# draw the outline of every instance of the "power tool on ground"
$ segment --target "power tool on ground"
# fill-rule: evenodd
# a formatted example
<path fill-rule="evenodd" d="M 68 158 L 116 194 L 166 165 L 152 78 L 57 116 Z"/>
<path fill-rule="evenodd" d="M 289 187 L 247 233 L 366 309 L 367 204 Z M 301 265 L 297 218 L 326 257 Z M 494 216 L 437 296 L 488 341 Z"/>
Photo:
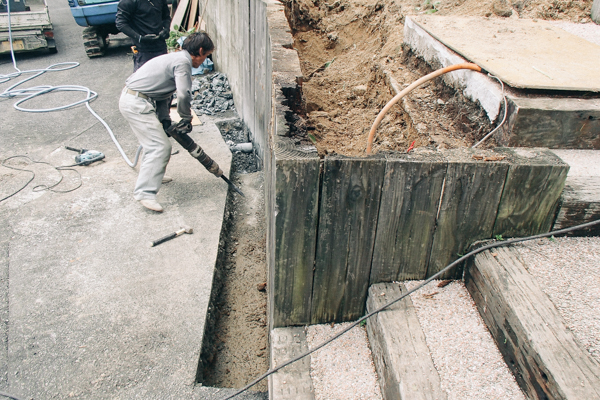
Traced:
<path fill-rule="evenodd" d="M 93 150 L 81 149 L 74 148 L 67 146 L 64 147 L 68 150 L 74 151 L 80 153 L 75 157 L 76 165 L 88 165 L 94 162 L 99 161 L 105 158 L 104 154 L 98 151 Z"/>
<path fill-rule="evenodd" d="M 192 126 L 190 122 L 185 120 L 182 120 L 177 123 L 172 124 L 164 130 L 168 135 L 174 139 L 206 168 L 210 172 L 216 176 L 221 178 L 237 193 L 245 197 L 243 193 L 224 175 L 218 164 L 207 155 L 200 146 L 195 143 L 192 138 L 189 137 L 188 133 L 192 131 Z"/>

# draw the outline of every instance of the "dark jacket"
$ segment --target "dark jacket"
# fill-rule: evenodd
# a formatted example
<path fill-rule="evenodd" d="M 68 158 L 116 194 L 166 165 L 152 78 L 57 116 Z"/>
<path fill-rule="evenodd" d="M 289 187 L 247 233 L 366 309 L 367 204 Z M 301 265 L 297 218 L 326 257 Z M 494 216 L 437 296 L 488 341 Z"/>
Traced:
<path fill-rule="evenodd" d="M 116 25 L 119 30 L 132 38 L 138 50 L 142 52 L 156 52 L 166 50 L 166 44 L 164 39 L 160 39 L 149 43 L 140 43 L 139 38 L 144 35 L 151 34 L 157 35 L 164 29 L 169 27 L 171 22 L 169 9 L 167 5 L 167 0 L 120 0 L 116 17 Z"/>

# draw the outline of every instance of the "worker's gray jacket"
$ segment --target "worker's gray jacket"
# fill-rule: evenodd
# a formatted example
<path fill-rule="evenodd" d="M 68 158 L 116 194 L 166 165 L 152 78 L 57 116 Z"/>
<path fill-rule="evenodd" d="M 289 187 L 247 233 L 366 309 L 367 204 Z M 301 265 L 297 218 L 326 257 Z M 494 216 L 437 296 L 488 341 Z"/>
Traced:
<path fill-rule="evenodd" d="M 169 109 L 168 111 L 169 98 L 175 91 L 177 96 L 177 109 L 178 113 L 182 119 L 190 121 L 192 118 L 190 105 L 191 103 L 191 90 L 192 82 L 191 78 L 192 60 L 190 55 L 186 50 L 182 50 L 153 58 L 147 62 L 129 77 L 126 81 L 126 86 L 130 89 L 143 94 L 151 98 L 156 101 L 156 109 L 159 121 L 168 119 Z"/>

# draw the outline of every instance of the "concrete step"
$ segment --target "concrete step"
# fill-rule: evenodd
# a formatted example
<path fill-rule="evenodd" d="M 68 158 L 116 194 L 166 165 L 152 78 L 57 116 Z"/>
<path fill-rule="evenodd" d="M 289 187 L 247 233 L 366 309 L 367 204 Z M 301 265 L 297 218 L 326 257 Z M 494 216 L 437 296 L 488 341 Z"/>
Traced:
<path fill-rule="evenodd" d="M 561 229 L 600 219 L 600 151 L 594 150 L 553 150 L 554 153 L 570 166 L 565 185 L 561 198 L 561 205 L 552 230 Z M 587 229 L 574 231 L 571 236 L 600 236 L 600 225 Z"/>
<path fill-rule="evenodd" d="M 447 398 L 446 392 L 440 387 L 440 378 L 432 360 L 426 340 L 412 303 L 410 296 L 406 298 L 367 320 L 367 328 L 375 365 L 378 373 L 383 394 L 385 399 L 422 400 L 441 400 Z M 370 312 L 399 297 L 407 291 L 404 285 L 393 283 L 381 283 L 370 286 L 366 310 Z"/>
<path fill-rule="evenodd" d="M 194 395 L 190 398 L 201 400 L 222 400 L 227 397 L 232 395 L 238 391 L 236 389 L 224 388 L 202 387 L 197 387 L 194 391 Z M 238 400 L 268 400 L 268 392 L 257 392 L 249 390 L 238 395 L 233 399 Z"/>
<path fill-rule="evenodd" d="M 314 400 L 314 390 L 312 384 L 310 373 L 310 356 L 308 356 L 286 367 L 276 373 L 269 376 L 269 398 L 272 400 Z M 308 351 L 308 347 L 305 327 L 286 327 L 273 329 L 270 334 L 271 356 L 271 366 L 272 368 L 305 352 Z"/>
<path fill-rule="evenodd" d="M 484 251 L 470 260 L 465 272 L 465 283 L 499 349 L 522 389 L 530 399 L 600 399 L 600 366 L 580 344 L 571 331 L 566 326 L 559 312 L 537 282 L 527 271 L 516 250 L 509 247 Z"/>
<path fill-rule="evenodd" d="M 502 146 L 517 147 L 537 147 L 575 149 L 600 149 L 600 141 L 597 136 L 600 131 L 600 98 L 598 94 L 560 90 L 549 90 L 541 91 L 524 88 L 514 89 L 505 84 L 505 93 L 508 105 L 506 122 L 495 136 L 496 141 Z M 469 58 L 454 51 L 444 44 L 446 34 L 438 32 L 436 38 L 427 31 L 434 27 L 417 18 L 407 17 L 404 30 L 404 42 L 416 55 L 435 68 L 468 62 Z M 462 92 L 467 97 L 479 104 L 486 112 L 490 121 L 498 123 L 502 120 L 503 114 L 501 107 L 503 103 L 503 94 L 501 86 L 497 81 L 483 74 L 463 70 L 450 73 L 443 76 L 445 83 Z M 529 64 L 524 69 L 531 68 Z M 523 66 L 513 66 L 518 69 Z M 461 51 L 454 46 L 456 51 Z"/>

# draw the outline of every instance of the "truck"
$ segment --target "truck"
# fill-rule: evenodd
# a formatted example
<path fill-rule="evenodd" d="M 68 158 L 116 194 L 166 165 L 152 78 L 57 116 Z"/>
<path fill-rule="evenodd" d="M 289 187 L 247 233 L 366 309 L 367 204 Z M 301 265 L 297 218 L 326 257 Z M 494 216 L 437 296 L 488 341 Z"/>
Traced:
<path fill-rule="evenodd" d="M 46 49 L 51 53 L 56 53 L 57 49 L 54 37 L 53 27 L 51 22 L 47 4 L 45 0 L 0 0 L 0 54 L 10 53 L 11 49 L 9 34 L 9 20 L 10 22 L 10 31 L 12 38 L 12 43 L 13 51 L 17 52 L 21 52 Z M 8 13 L 10 8 L 10 18 Z"/>
<path fill-rule="evenodd" d="M 118 4 L 118 0 L 68 0 L 71 12 L 76 22 L 80 26 L 85 27 L 82 34 L 84 46 L 87 56 L 91 58 L 96 57 L 103 56 L 104 52 L 108 45 L 108 35 L 120 33 L 115 24 Z"/>

